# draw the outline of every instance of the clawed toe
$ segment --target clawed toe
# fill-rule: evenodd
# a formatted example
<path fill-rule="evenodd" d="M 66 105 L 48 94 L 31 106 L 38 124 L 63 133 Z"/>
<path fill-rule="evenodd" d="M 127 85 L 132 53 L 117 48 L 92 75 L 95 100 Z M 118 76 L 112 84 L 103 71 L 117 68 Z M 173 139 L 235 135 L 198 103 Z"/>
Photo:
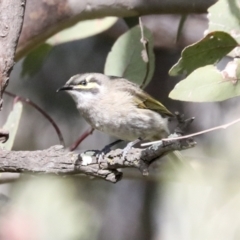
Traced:
<path fill-rule="evenodd" d="M 122 159 L 125 159 L 126 156 L 130 150 L 133 146 L 141 141 L 141 139 L 137 139 L 133 141 L 128 143 L 126 147 L 122 150 Z"/>

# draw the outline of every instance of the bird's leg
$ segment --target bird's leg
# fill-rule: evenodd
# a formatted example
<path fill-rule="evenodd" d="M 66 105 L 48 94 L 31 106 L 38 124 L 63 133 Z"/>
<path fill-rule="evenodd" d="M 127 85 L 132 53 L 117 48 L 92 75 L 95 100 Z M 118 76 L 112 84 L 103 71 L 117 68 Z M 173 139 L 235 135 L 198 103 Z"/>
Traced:
<path fill-rule="evenodd" d="M 119 139 L 107 145 L 102 149 L 98 151 L 97 155 L 98 159 L 98 163 L 102 163 L 101 162 L 103 158 L 103 155 L 107 154 L 110 150 L 111 152 L 111 147 L 112 147 L 119 143 L 123 141 L 124 140 Z"/>
<path fill-rule="evenodd" d="M 118 139 L 120 140 L 117 140 L 105 146 L 102 150 L 98 151 L 97 155 L 98 159 L 98 163 L 101 163 L 102 160 L 104 155 L 108 153 L 111 149 L 111 147 L 112 147 L 117 144 L 123 141 L 123 140 Z M 128 143 L 124 149 L 122 151 L 122 158 L 124 159 L 129 151 L 133 146 L 143 140 L 140 138 L 137 139 L 133 141 Z"/>
<path fill-rule="evenodd" d="M 119 139 L 107 145 L 101 150 L 99 151 L 105 154 L 109 152 L 111 150 L 111 146 L 112 147 L 119 143 L 123 141 L 124 140 Z"/>
<path fill-rule="evenodd" d="M 126 156 L 129 151 L 133 146 L 143 140 L 140 138 L 137 139 L 133 141 L 128 143 L 127 145 L 123 150 L 122 154 L 122 158 L 125 159 Z"/>

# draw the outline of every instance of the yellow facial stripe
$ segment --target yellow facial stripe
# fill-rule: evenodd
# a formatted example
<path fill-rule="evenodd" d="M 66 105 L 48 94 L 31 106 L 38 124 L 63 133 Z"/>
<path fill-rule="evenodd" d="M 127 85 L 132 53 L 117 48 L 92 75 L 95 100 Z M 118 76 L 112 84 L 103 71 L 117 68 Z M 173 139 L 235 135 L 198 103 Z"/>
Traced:
<path fill-rule="evenodd" d="M 74 89 L 90 89 L 97 88 L 100 86 L 95 82 L 88 82 L 86 86 L 80 85 L 78 85 L 74 86 Z"/>

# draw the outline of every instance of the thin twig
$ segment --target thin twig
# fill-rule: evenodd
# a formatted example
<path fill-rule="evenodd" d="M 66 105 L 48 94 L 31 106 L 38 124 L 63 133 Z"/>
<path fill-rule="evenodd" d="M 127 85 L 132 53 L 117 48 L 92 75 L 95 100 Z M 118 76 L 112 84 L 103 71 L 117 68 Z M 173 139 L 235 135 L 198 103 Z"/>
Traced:
<path fill-rule="evenodd" d="M 35 103 L 30 100 L 30 99 L 20 96 L 14 94 L 7 91 L 4 91 L 4 95 L 5 94 L 18 100 L 27 104 L 28 104 L 34 108 L 39 112 L 51 123 L 57 134 L 61 145 L 65 146 L 64 140 L 61 132 L 59 128 L 55 122 L 49 114 L 47 113 Z"/>
<path fill-rule="evenodd" d="M 200 135 L 202 135 L 202 134 L 214 131 L 221 129 L 225 129 L 239 122 L 240 122 L 240 118 L 238 119 L 237 119 L 229 123 L 215 127 L 205 130 L 191 134 L 179 137 L 171 138 L 164 138 L 160 140 L 141 144 L 141 146 L 149 146 L 153 144 L 164 142 L 168 142 L 178 140 L 189 138 Z"/>
<path fill-rule="evenodd" d="M 143 61 L 146 63 L 146 71 L 142 84 L 141 83 L 140 88 L 144 88 L 145 85 L 149 74 L 150 67 L 150 63 L 148 47 L 149 43 L 147 39 L 145 38 L 144 33 L 144 28 L 142 22 L 141 17 L 139 17 L 139 25 L 141 33 L 141 37 L 140 41 L 143 45 L 142 56 Z"/>
<path fill-rule="evenodd" d="M 73 145 L 69 147 L 70 152 L 71 151 L 74 151 L 79 145 L 82 141 L 86 139 L 87 137 L 93 133 L 94 129 L 95 128 L 91 128 L 89 129 L 82 134 L 78 140 L 77 138 L 77 141 L 72 144 Z"/>
<path fill-rule="evenodd" d="M 181 36 L 184 24 L 185 23 L 188 16 L 187 14 L 182 14 L 180 20 L 178 27 L 177 34 L 175 42 L 176 44 L 178 42 Z"/>

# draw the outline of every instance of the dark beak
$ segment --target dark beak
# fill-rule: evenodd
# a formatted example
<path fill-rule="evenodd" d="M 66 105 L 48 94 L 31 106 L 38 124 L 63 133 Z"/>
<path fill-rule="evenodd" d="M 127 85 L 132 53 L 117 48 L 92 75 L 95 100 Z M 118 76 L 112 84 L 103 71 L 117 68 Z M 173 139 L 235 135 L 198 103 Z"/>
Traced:
<path fill-rule="evenodd" d="M 55 92 L 70 90 L 73 90 L 73 87 L 71 86 L 64 86 L 60 88 Z"/>

